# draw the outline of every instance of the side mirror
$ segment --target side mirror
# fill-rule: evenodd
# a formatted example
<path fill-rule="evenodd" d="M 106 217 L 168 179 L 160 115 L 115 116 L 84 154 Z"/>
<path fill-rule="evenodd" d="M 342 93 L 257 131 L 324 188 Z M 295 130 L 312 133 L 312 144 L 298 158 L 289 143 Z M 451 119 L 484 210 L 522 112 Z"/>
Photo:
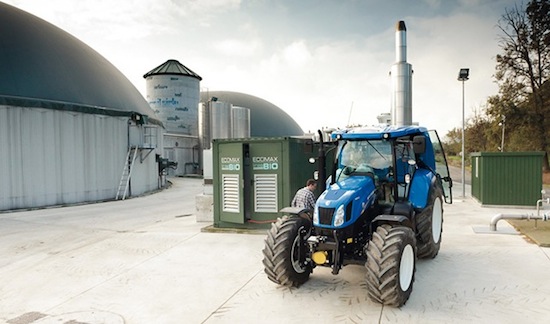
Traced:
<path fill-rule="evenodd" d="M 421 154 L 425 153 L 426 149 L 426 139 L 424 135 L 418 135 L 413 137 L 413 145 L 414 153 L 417 154 Z"/>
<path fill-rule="evenodd" d="M 346 166 L 342 171 L 343 174 L 345 175 L 349 175 L 353 173 L 356 169 L 355 168 L 350 166 Z"/>

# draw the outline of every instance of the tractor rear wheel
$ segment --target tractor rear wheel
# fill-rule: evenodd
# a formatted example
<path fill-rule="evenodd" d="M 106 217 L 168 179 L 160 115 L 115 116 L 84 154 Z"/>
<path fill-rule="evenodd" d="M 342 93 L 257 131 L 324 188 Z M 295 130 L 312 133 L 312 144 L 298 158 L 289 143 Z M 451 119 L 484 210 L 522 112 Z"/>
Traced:
<path fill-rule="evenodd" d="M 418 236 L 418 241 L 417 245 L 418 249 L 418 258 L 435 258 L 440 250 L 441 239 L 442 237 L 443 213 L 443 193 L 440 186 L 432 186 L 427 207 L 420 213 L 416 217 Z"/>
<path fill-rule="evenodd" d="M 280 285 L 291 287 L 298 287 L 309 279 L 310 274 L 312 270 L 312 265 L 308 256 L 309 248 L 307 243 L 307 239 L 311 232 L 311 221 L 301 217 L 294 217 L 284 216 L 276 221 L 268 232 L 263 251 L 264 259 L 263 258 L 264 270 L 270 280 Z"/>
<path fill-rule="evenodd" d="M 405 304 L 411 294 L 414 280 L 416 256 L 416 240 L 413 230 L 408 227 L 400 226 L 380 225 L 373 234 L 371 240 L 366 249 L 367 257 L 367 261 L 365 265 L 367 270 L 366 282 L 369 290 L 368 293 L 371 300 L 386 305 L 399 307 Z"/>

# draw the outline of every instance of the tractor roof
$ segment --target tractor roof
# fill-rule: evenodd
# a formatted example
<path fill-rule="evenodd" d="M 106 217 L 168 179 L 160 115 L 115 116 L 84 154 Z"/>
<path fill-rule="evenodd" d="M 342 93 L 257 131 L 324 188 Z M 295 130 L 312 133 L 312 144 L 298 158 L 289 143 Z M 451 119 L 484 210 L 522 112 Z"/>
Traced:
<path fill-rule="evenodd" d="M 381 126 L 365 127 L 360 127 L 341 130 L 334 132 L 331 134 L 332 139 L 384 139 L 394 138 L 421 133 L 426 133 L 427 131 L 426 127 L 414 126 L 397 126 L 379 125 Z"/>

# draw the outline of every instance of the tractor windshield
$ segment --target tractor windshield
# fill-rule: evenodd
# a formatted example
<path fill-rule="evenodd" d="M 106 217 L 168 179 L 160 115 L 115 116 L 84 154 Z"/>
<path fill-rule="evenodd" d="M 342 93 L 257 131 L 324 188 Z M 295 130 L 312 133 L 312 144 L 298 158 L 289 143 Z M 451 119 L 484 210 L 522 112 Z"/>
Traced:
<path fill-rule="evenodd" d="M 338 158 L 338 165 L 336 177 L 337 181 L 342 180 L 353 175 L 363 175 L 382 176 L 388 175 L 388 171 L 392 164 L 391 143 L 386 140 L 356 140 L 352 141 L 342 141 L 339 143 Z"/>

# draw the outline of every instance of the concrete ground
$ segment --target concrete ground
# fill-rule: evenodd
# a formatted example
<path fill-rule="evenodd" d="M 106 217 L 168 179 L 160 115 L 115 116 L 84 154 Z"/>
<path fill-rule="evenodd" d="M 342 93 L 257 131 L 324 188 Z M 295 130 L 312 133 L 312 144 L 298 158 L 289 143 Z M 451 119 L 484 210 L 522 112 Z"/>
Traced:
<path fill-rule="evenodd" d="M 413 292 L 407 304 L 400 308 L 385 307 L 369 301 L 364 281 L 365 271 L 362 266 L 346 266 L 337 277 L 330 274 L 330 269 L 316 268 L 309 281 L 298 289 L 281 288 L 269 281 L 264 274 L 261 260 L 264 235 L 201 232 L 209 223 L 196 223 L 194 197 L 203 191 L 201 179 L 175 178 L 171 188 L 152 195 L 121 201 L 0 214 L 0 322 L 12 324 L 77 323 L 376 323 L 547 323 L 550 317 L 550 248 L 541 248 L 529 242 L 504 221 L 499 221 L 497 233 L 489 233 L 489 222 L 495 214 L 527 211 L 481 207 L 469 197 L 459 199 L 452 205 L 446 205 L 442 250 L 434 260 L 418 260 Z M 455 183 L 455 197 L 461 194 L 460 183 Z"/>

